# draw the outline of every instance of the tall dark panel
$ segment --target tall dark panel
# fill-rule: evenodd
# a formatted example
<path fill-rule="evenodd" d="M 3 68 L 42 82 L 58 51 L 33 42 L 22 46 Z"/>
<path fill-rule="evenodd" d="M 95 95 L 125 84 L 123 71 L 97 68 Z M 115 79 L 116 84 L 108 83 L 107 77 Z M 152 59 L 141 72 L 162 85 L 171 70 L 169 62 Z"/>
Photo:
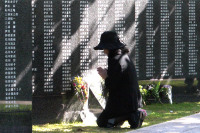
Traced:
<path fill-rule="evenodd" d="M 197 68 L 197 77 L 199 82 L 198 83 L 198 87 L 200 87 L 200 44 L 199 46 L 200 40 L 200 30 L 196 30 L 197 41 L 196 45 L 197 49 L 197 65 L 196 63 L 197 67 L 196 70 Z M 196 1 L 196 9 L 195 7 L 196 11 L 196 21 L 197 25 L 196 29 L 200 29 L 200 16 L 199 18 L 200 14 L 200 1 Z"/>
<path fill-rule="evenodd" d="M 88 74 L 89 70 L 94 69 L 98 66 L 106 67 L 107 63 L 107 57 L 100 51 L 94 51 L 93 47 L 99 43 L 100 36 L 103 31 L 110 30 L 115 30 L 119 35 L 122 41 L 127 45 L 130 50 L 130 57 L 135 63 L 139 80 L 147 79 L 174 78 L 196 77 L 198 70 L 198 63 L 199 53 L 198 38 L 199 34 L 197 30 L 199 26 L 198 22 L 198 1 L 192 0 L 183 1 L 179 0 L 163 0 L 159 1 L 153 0 L 136 1 L 134 2 L 129 0 L 123 1 L 111 1 L 107 0 L 95 1 L 91 0 L 85 1 L 81 1 L 77 0 L 73 1 L 68 0 L 58 1 L 49 0 L 41 1 L 32 1 L 32 43 L 33 49 L 32 53 L 33 65 L 33 89 L 34 95 L 60 95 L 62 92 L 71 91 L 70 82 L 71 78 L 75 76 Z"/>
<path fill-rule="evenodd" d="M 21 100 L 30 100 L 31 102 L 32 96 L 31 82 L 32 68 L 32 56 L 31 52 L 32 48 L 31 43 L 31 1 L 24 1 L 18 0 L 14 1 L 10 0 L 1 1 L 0 13 L 1 32 L 0 30 L 1 38 L 0 43 L 1 43 L 0 47 L 1 61 L 1 66 L 0 74 L 1 72 L 0 89 L 1 93 L 0 100 L 12 101 Z"/>
<path fill-rule="evenodd" d="M 197 76 L 198 66 L 198 42 L 197 23 L 198 21 L 196 19 L 197 13 L 196 11 L 198 7 L 197 8 L 198 2 L 198 1 L 193 0 L 189 0 L 188 5 L 189 6 L 188 9 L 188 15 L 189 13 L 188 20 L 188 51 L 188 76 L 195 77 L 196 74 Z"/>
<path fill-rule="evenodd" d="M 58 1 L 47 0 L 43 1 L 35 1 L 32 5 L 32 38 L 33 52 L 32 50 L 33 56 L 33 76 L 32 74 L 33 94 L 35 95 L 50 94 L 57 95 L 61 93 L 61 91 L 66 90 L 70 88 L 68 80 L 70 82 L 69 74 L 71 78 L 71 47 L 70 43 L 71 37 L 71 31 L 74 29 L 71 29 L 71 21 L 73 21 L 71 15 L 71 5 L 72 7 L 71 1 Z"/>
<path fill-rule="evenodd" d="M 31 0 L 1 0 L 0 3 L 0 64 L 0 76 L 1 74 L 0 83 L 0 132 L 14 132 L 18 131 L 21 132 L 31 132 L 32 128 L 32 121 L 31 117 L 32 103 L 32 56 L 31 33 Z"/>
<path fill-rule="evenodd" d="M 138 75 L 138 79 L 142 79 L 146 78 L 146 46 L 146 5 L 148 1 L 135 1 L 136 10 L 135 8 L 135 10 L 137 13 L 135 17 L 136 23 L 135 39 L 136 41 L 136 66 Z"/>
<path fill-rule="evenodd" d="M 152 0 L 148 1 L 148 2 L 146 6 L 146 14 L 145 12 L 146 18 L 146 50 L 145 48 L 146 52 L 146 63 L 145 68 L 146 72 L 145 74 L 147 78 L 150 78 L 154 77 L 155 71 L 155 56 L 154 49 L 156 49 L 155 44 L 155 31 L 154 27 L 155 19 L 155 14 L 154 9 L 155 5 L 153 0 Z"/>
<path fill-rule="evenodd" d="M 0 76 L 1 74 L 0 83 L 1 88 L 0 91 L 0 97 L 4 99 L 0 99 L 3 100 L 5 99 L 5 94 L 4 96 L 5 90 L 5 82 L 4 84 L 5 80 L 5 71 L 4 73 L 5 69 L 4 69 L 5 67 L 5 60 L 4 62 L 5 56 L 5 42 L 4 44 L 5 39 L 4 39 L 5 37 L 4 32 L 5 34 L 4 28 L 5 30 L 4 26 L 5 28 L 5 21 L 4 23 L 5 17 L 4 13 L 5 11 L 4 1 L 2 0 L 0 2 L 0 37 L 1 35 L 0 40 Z"/>

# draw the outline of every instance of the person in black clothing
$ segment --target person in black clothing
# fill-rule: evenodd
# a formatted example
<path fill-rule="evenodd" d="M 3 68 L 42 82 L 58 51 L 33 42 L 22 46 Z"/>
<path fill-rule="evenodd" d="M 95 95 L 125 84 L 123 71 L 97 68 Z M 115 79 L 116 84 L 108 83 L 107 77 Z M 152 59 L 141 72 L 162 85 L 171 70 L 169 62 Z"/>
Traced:
<path fill-rule="evenodd" d="M 104 69 L 100 67 L 97 70 L 99 74 L 105 81 L 105 85 L 108 90 L 109 94 L 107 103 L 105 108 L 98 118 L 97 121 L 97 126 L 102 127 L 108 128 L 122 125 L 125 120 L 128 120 L 131 128 L 136 128 L 141 127 L 143 121 L 145 117 L 144 112 L 138 110 L 138 108 L 142 107 L 142 98 L 139 89 L 139 84 L 138 86 L 136 71 L 133 63 L 128 55 L 128 50 L 125 46 L 125 44 L 121 43 L 117 34 L 115 31 L 105 31 L 101 36 L 100 42 L 93 50 L 104 50 L 104 52 L 108 57 L 108 69 Z"/>

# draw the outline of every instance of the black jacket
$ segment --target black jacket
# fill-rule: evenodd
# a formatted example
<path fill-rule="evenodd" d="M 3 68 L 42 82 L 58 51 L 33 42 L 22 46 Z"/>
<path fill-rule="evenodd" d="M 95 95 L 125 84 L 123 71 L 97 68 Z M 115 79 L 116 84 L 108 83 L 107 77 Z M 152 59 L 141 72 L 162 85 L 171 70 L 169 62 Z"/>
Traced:
<path fill-rule="evenodd" d="M 133 62 L 132 62 L 127 54 L 123 54 L 120 52 L 114 55 L 109 55 L 108 60 L 108 68 L 107 72 L 108 76 L 105 80 L 106 89 L 108 89 L 109 93 L 109 95 L 105 110 L 109 116 L 111 118 L 129 113 L 135 112 L 138 108 L 138 107 L 142 107 L 142 100 L 138 85 L 136 71 Z"/>

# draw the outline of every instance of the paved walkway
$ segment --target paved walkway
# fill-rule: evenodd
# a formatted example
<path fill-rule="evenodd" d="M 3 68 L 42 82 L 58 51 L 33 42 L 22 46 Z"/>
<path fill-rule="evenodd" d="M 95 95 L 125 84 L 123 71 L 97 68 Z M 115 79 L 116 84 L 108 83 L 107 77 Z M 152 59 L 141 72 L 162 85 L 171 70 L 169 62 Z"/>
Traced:
<path fill-rule="evenodd" d="M 128 132 L 129 133 L 200 133 L 200 113 L 196 114 L 189 116 L 174 120 L 170 121 L 155 125 L 147 127 L 142 128 Z"/>

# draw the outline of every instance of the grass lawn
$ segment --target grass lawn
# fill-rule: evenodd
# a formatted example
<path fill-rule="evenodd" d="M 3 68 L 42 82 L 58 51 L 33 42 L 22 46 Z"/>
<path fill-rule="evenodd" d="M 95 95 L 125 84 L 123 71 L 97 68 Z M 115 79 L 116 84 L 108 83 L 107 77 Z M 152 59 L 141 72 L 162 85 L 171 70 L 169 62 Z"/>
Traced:
<path fill-rule="evenodd" d="M 143 108 L 147 110 L 148 115 L 143 123 L 142 127 L 144 127 L 156 124 L 170 120 L 171 120 L 186 116 L 200 112 L 200 102 L 195 102 L 189 103 L 191 102 L 187 102 L 183 103 L 174 103 L 173 105 L 167 104 L 155 104 L 147 105 Z M 72 132 L 82 132 L 87 133 L 91 132 L 96 133 L 102 132 L 100 133 L 115 132 L 121 132 L 121 133 L 125 132 L 130 131 L 128 122 L 125 122 L 122 126 L 121 128 L 117 128 L 107 129 L 97 127 L 96 123 L 94 122 L 93 124 L 89 125 L 85 125 L 80 122 L 78 123 L 79 122 L 75 123 L 63 123 L 51 124 L 37 125 L 33 125 L 33 133 L 41 133 L 48 132 L 53 133 Z"/>
<path fill-rule="evenodd" d="M 173 79 L 174 80 L 169 79 L 165 79 L 159 83 L 162 85 L 168 84 L 176 88 L 188 87 L 186 86 L 188 85 L 183 82 L 185 82 L 184 79 L 175 80 Z M 141 80 L 137 82 L 139 83 L 139 84 L 144 86 L 150 84 L 154 84 L 152 83 L 156 84 L 160 81 L 143 80 Z M 194 80 L 193 86 L 197 86 L 198 81 L 196 80 Z"/>

